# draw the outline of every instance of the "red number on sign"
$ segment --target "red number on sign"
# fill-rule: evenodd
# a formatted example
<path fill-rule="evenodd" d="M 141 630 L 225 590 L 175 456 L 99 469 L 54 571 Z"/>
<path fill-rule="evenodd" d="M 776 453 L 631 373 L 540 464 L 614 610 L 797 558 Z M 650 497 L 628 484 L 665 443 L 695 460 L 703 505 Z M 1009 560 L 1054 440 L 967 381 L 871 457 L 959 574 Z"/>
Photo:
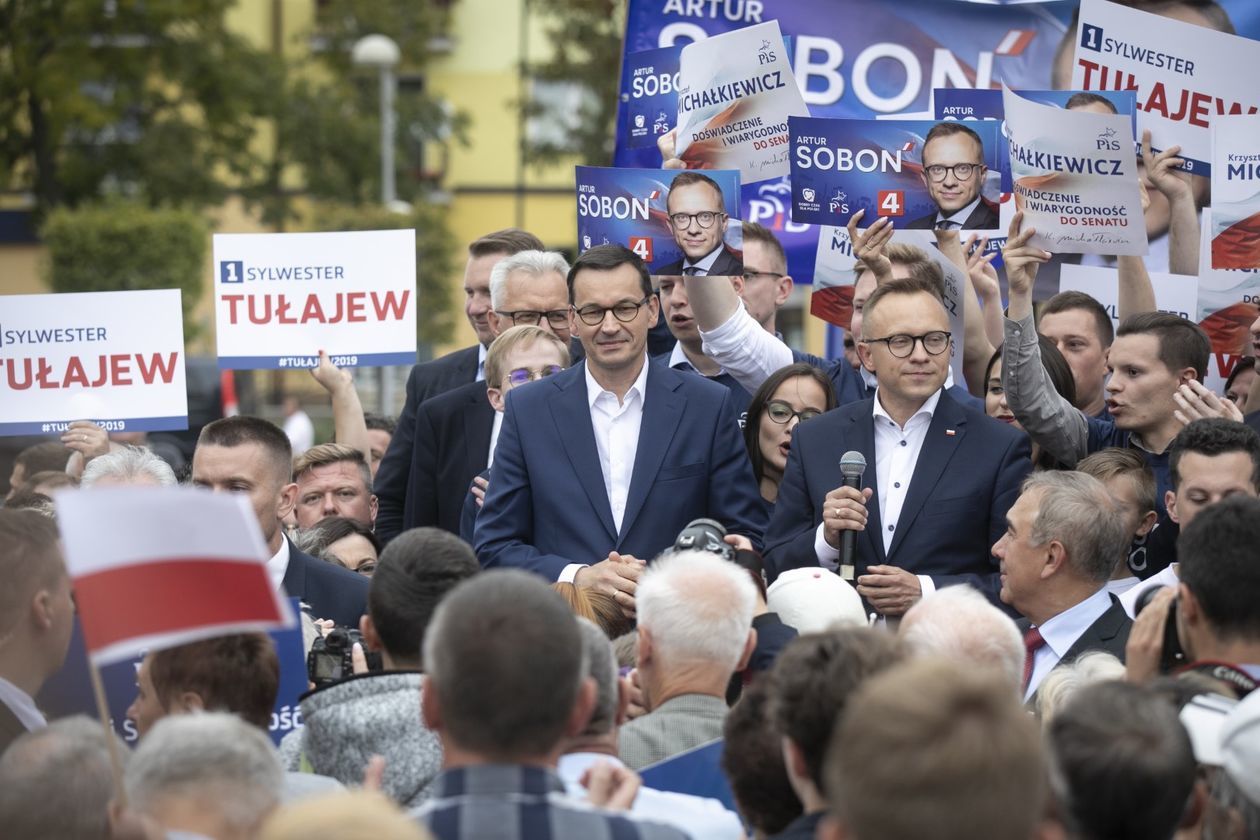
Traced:
<path fill-rule="evenodd" d="M 636 237 L 629 238 L 629 248 L 645 262 L 650 263 L 653 261 L 653 245 L 650 237 Z"/>
<path fill-rule="evenodd" d="M 880 191 L 877 196 L 879 211 L 879 215 L 884 216 L 902 216 L 904 213 L 904 195 L 902 191 L 898 190 L 891 190 L 889 191 Z"/>

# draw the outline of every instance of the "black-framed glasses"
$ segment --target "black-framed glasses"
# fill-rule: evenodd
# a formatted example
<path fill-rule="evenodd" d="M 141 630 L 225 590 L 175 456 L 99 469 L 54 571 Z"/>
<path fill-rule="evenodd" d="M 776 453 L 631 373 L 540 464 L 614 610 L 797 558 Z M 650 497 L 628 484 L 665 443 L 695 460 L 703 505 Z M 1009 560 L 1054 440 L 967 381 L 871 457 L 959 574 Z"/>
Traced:
<path fill-rule="evenodd" d="M 569 319 L 568 309 L 544 311 L 527 310 L 509 311 L 496 311 L 497 315 L 511 320 L 513 325 L 526 325 L 537 326 L 545 318 L 552 327 L 559 328 L 567 326 Z"/>
<path fill-rule="evenodd" d="M 671 222 L 676 229 L 685 229 L 689 227 L 693 219 L 702 228 L 711 228 L 718 219 L 727 217 L 725 213 L 709 211 L 704 211 L 697 213 L 674 213 L 669 216 Z"/>
<path fill-rule="evenodd" d="M 518 386 L 540 379 L 560 373 L 563 369 L 560 365 L 545 365 L 538 369 L 520 368 L 509 371 L 506 376 L 507 381 L 513 386 Z"/>
<path fill-rule="evenodd" d="M 794 417 L 803 422 L 819 416 L 822 412 L 815 409 L 807 409 L 797 412 L 787 403 L 773 399 L 766 404 L 766 415 L 776 424 L 785 425 Z"/>
<path fill-rule="evenodd" d="M 759 271 L 745 269 L 742 276 L 745 282 L 752 282 L 762 277 L 774 279 L 779 279 L 787 275 L 775 272 Z"/>
<path fill-rule="evenodd" d="M 952 172 L 955 178 L 961 181 L 968 181 L 982 164 L 961 163 L 952 166 L 938 165 L 940 164 L 926 166 L 925 171 L 930 179 L 937 184 L 944 181 L 948 173 Z"/>
<path fill-rule="evenodd" d="M 574 310 L 581 321 L 590 326 L 597 326 L 603 323 L 608 312 L 612 312 L 617 321 L 625 323 L 633 321 L 636 317 L 641 307 L 648 303 L 651 296 L 647 296 L 636 302 L 622 301 L 611 307 L 602 307 L 592 304 Z"/>
<path fill-rule="evenodd" d="M 863 343 L 871 344 L 878 343 L 885 343 L 893 356 L 897 358 L 906 358 L 911 355 L 917 342 L 921 342 L 928 353 L 932 355 L 938 355 L 945 351 L 949 345 L 951 337 L 950 333 L 943 331 L 933 331 L 920 335 L 896 334 L 883 338 L 863 339 Z"/>

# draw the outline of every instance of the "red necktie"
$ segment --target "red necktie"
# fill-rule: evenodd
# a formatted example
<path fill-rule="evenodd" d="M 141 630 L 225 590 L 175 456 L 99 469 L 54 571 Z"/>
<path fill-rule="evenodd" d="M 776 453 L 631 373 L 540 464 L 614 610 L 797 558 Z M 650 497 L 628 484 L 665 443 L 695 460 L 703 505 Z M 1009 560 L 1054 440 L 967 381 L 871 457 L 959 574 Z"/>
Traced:
<path fill-rule="evenodd" d="M 1024 666 L 1022 687 L 1026 692 L 1033 672 L 1035 654 L 1045 643 L 1040 631 L 1036 627 L 1031 627 L 1024 633 L 1024 643 L 1026 654 Z"/>

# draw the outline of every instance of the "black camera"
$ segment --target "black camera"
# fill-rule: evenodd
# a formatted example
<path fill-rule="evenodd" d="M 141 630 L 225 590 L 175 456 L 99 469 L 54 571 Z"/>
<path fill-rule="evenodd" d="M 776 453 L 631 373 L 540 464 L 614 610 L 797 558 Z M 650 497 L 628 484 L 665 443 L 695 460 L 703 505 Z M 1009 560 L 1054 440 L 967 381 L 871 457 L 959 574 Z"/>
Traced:
<path fill-rule="evenodd" d="M 354 629 L 335 627 L 324 636 L 316 638 L 307 657 L 308 678 L 318 689 L 353 675 L 352 647 L 356 643 L 364 644 L 361 633 Z M 383 666 L 380 654 L 369 650 L 363 645 L 369 671 L 381 671 Z"/>
<path fill-rule="evenodd" d="M 1161 650 L 1160 673 L 1167 674 L 1186 664 L 1188 660 L 1182 646 L 1177 626 L 1178 601 L 1175 597 L 1169 607 Z M 1135 603 L 1135 617 L 1141 613 L 1164 587 L 1153 586 L 1139 593 Z"/>
<path fill-rule="evenodd" d="M 722 524 L 714 520 L 702 518 L 691 521 L 679 534 L 673 546 L 673 551 L 694 550 L 706 551 L 729 561 L 735 561 L 735 548 L 724 540 L 727 532 Z"/>

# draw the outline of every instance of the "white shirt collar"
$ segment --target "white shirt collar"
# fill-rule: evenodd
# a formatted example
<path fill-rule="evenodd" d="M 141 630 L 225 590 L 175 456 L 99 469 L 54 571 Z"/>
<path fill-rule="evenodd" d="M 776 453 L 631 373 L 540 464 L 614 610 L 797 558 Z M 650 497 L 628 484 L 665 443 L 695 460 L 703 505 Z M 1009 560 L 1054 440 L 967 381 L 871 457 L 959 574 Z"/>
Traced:
<path fill-rule="evenodd" d="M 267 562 L 267 571 L 274 589 L 280 592 L 290 560 L 290 544 L 288 538 L 282 535 L 281 545 L 279 549 Z"/>
<path fill-rule="evenodd" d="M 724 243 L 719 242 L 718 246 L 707 255 L 698 261 L 694 262 L 684 256 L 683 264 L 684 268 L 694 268 L 702 270 L 706 274 L 710 273 L 712 267 L 724 247 Z"/>
<path fill-rule="evenodd" d="M 958 225 L 961 230 L 967 220 L 977 207 L 981 199 L 978 193 L 977 197 L 970 203 L 964 207 L 956 211 L 950 215 L 946 216 L 938 209 L 936 223 L 938 224 L 942 221 L 949 221 Z"/>
<path fill-rule="evenodd" d="M 1079 638 L 1111 605 L 1111 597 L 1109 592 L 1104 586 L 1088 598 L 1044 622 L 1038 628 L 1046 645 L 1061 659 Z"/>
<path fill-rule="evenodd" d="M 596 381 L 590 371 L 589 367 L 584 359 L 583 368 L 587 389 L 588 407 L 593 408 L 600 397 L 606 393 L 616 400 L 616 395 L 605 389 Z M 633 395 L 637 394 L 641 402 L 644 399 L 647 375 L 650 362 L 645 353 L 640 373 L 634 383 L 630 387 L 621 403 L 628 401 Z"/>
<path fill-rule="evenodd" d="M 18 687 L 0 676 L 0 703 L 8 707 L 24 728 L 30 731 L 35 731 L 48 726 L 46 720 L 31 697 Z"/>
<path fill-rule="evenodd" d="M 906 423 L 904 427 L 898 426 L 902 428 L 908 427 L 919 417 L 925 415 L 929 421 L 933 417 L 942 392 L 943 388 L 933 393 Z M 878 417 L 883 417 L 896 424 L 895 420 L 889 415 L 882 405 L 878 388 L 874 400 L 873 416 Z"/>

